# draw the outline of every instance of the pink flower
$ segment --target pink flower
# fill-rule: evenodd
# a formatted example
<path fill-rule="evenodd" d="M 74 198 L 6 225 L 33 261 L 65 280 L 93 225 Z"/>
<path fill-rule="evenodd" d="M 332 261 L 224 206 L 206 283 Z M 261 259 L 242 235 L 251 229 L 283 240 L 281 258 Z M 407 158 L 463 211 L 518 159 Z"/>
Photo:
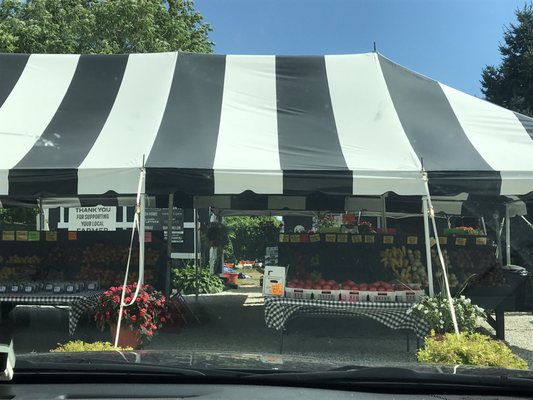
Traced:
<path fill-rule="evenodd" d="M 160 300 L 159 300 L 155 302 L 155 305 L 160 307 L 162 304 Z"/>
<path fill-rule="evenodd" d="M 132 322 L 136 322 L 137 318 L 137 316 L 136 315 L 132 315 L 130 319 L 131 319 Z"/>
<path fill-rule="evenodd" d="M 162 322 L 166 322 L 166 318 L 162 316 L 161 318 L 160 316 L 160 321 Z"/>
<path fill-rule="evenodd" d="M 153 331 L 151 330 L 147 330 L 146 333 L 148 336 L 152 336 L 153 335 Z"/>
<path fill-rule="evenodd" d="M 118 303 L 120 301 L 120 297 L 115 295 L 112 299 L 114 303 Z"/>
<path fill-rule="evenodd" d="M 141 308 L 139 312 L 140 317 L 142 317 L 146 314 L 146 310 L 145 308 Z"/>
<path fill-rule="evenodd" d="M 129 304 L 130 303 L 132 298 L 130 297 L 126 297 L 124 301 L 125 301 L 125 303 Z"/>

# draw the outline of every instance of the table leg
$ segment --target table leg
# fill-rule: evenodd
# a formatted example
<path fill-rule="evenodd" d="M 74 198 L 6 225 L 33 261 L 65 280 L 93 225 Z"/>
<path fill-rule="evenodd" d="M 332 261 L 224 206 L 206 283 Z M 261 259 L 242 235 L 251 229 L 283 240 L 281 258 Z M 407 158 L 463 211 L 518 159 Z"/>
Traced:
<path fill-rule="evenodd" d="M 284 328 L 283 328 L 279 331 L 281 332 L 280 335 L 280 354 L 282 354 L 283 348 L 284 331 Z"/>
<path fill-rule="evenodd" d="M 406 334 L 406 349 L 408 353 L 410 350 L 410 342 L 409 331 L 407 331 Z"/>
<path fill-rule="evenodd" d="M 504 340 L 505 340 L 505 318 L 504 311 L 501 309 L 496 309 L 495 311 L 496 323 L 496 335 L 497 339 Z"/>

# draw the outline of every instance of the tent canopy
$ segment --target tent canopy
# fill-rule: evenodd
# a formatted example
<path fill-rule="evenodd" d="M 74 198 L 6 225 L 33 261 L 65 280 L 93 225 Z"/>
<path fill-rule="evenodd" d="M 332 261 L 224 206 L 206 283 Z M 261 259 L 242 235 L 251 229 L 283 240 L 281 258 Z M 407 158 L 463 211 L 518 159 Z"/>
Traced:
<path fill-rule="evenodd" d="M 502 108 L 405 69 L 377 53 L 330 56 L 249 56 L 178 53 L 115 55 L 44 55 L 0 54 L 0 198 L 24 199 L 135 194 L 142 165 L 146 167 L 146 194 L 161 195 L 176 192 L 205 201 L 216 195 L 234 196 L 245 193 L 284 202 L 326 195 L 342 200 L 351 196 L 378 196 L 389 192 L 409 196 L 423 196 L 422 166 L 428 171 L 432 195 L 454 196 L 463 193 L 491 196 L 525 195 L 533 191 L 533 119 Z"/>

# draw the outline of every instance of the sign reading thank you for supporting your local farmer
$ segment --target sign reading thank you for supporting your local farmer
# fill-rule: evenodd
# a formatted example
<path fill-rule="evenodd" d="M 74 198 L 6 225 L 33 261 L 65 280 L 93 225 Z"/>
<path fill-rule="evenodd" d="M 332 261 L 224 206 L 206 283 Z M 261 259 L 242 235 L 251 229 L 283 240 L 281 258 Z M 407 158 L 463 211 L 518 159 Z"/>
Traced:
<path fill-rule="evenodd" d="M 116 207 L 110 206 L 95 206 L 93 207 L 75 207 L 69 208 L 69 212 L 68 231 L 116 231 Z"/>

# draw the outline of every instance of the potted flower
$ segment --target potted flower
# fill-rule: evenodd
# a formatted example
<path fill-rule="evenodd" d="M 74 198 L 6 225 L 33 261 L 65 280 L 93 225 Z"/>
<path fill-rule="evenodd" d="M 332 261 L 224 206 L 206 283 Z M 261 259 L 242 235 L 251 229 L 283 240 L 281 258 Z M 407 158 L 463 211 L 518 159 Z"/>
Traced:
<path fill-rule="evenodd" d="M 407 314 L 424 321 L 430 329 L 434 331 L 439 338 L 446 333 L 453 333 L 454 329 L 448 300 L 444 295 L 441 294 L 435 297 L 426 297 L 407 310 Z M 473 332 L 478 325 L 479 319 L 485 317 L 485 313 L 483 309 L 471 303 L 471 300 L 462 295 L 461 296 L 452 298 L 454 308 L 458 326 L 460 332 Z"/>
<path fill-rule="evenodd" d="M 137 347 L 144 343 L 149 342 L 162 326 L 168 319 L 168 311 L 166 299 L 164 295 L 149 285 L 144 285 L 139 290 L 137 297 L 132 305 L 123 307 L 119 345 L 123 347 Z M 97 325 L 102 331 L 109 326 L 113 343 L 114 342 L 120 309 L 120 300 L 122 295 L 123 287 L 120 286 L 116 287 L 112 287 L 97 298 L 96 311 L 93 318 Z M 125 286 L 125 304 L 130 304 L 136 291 L 137 283 Z"/>

